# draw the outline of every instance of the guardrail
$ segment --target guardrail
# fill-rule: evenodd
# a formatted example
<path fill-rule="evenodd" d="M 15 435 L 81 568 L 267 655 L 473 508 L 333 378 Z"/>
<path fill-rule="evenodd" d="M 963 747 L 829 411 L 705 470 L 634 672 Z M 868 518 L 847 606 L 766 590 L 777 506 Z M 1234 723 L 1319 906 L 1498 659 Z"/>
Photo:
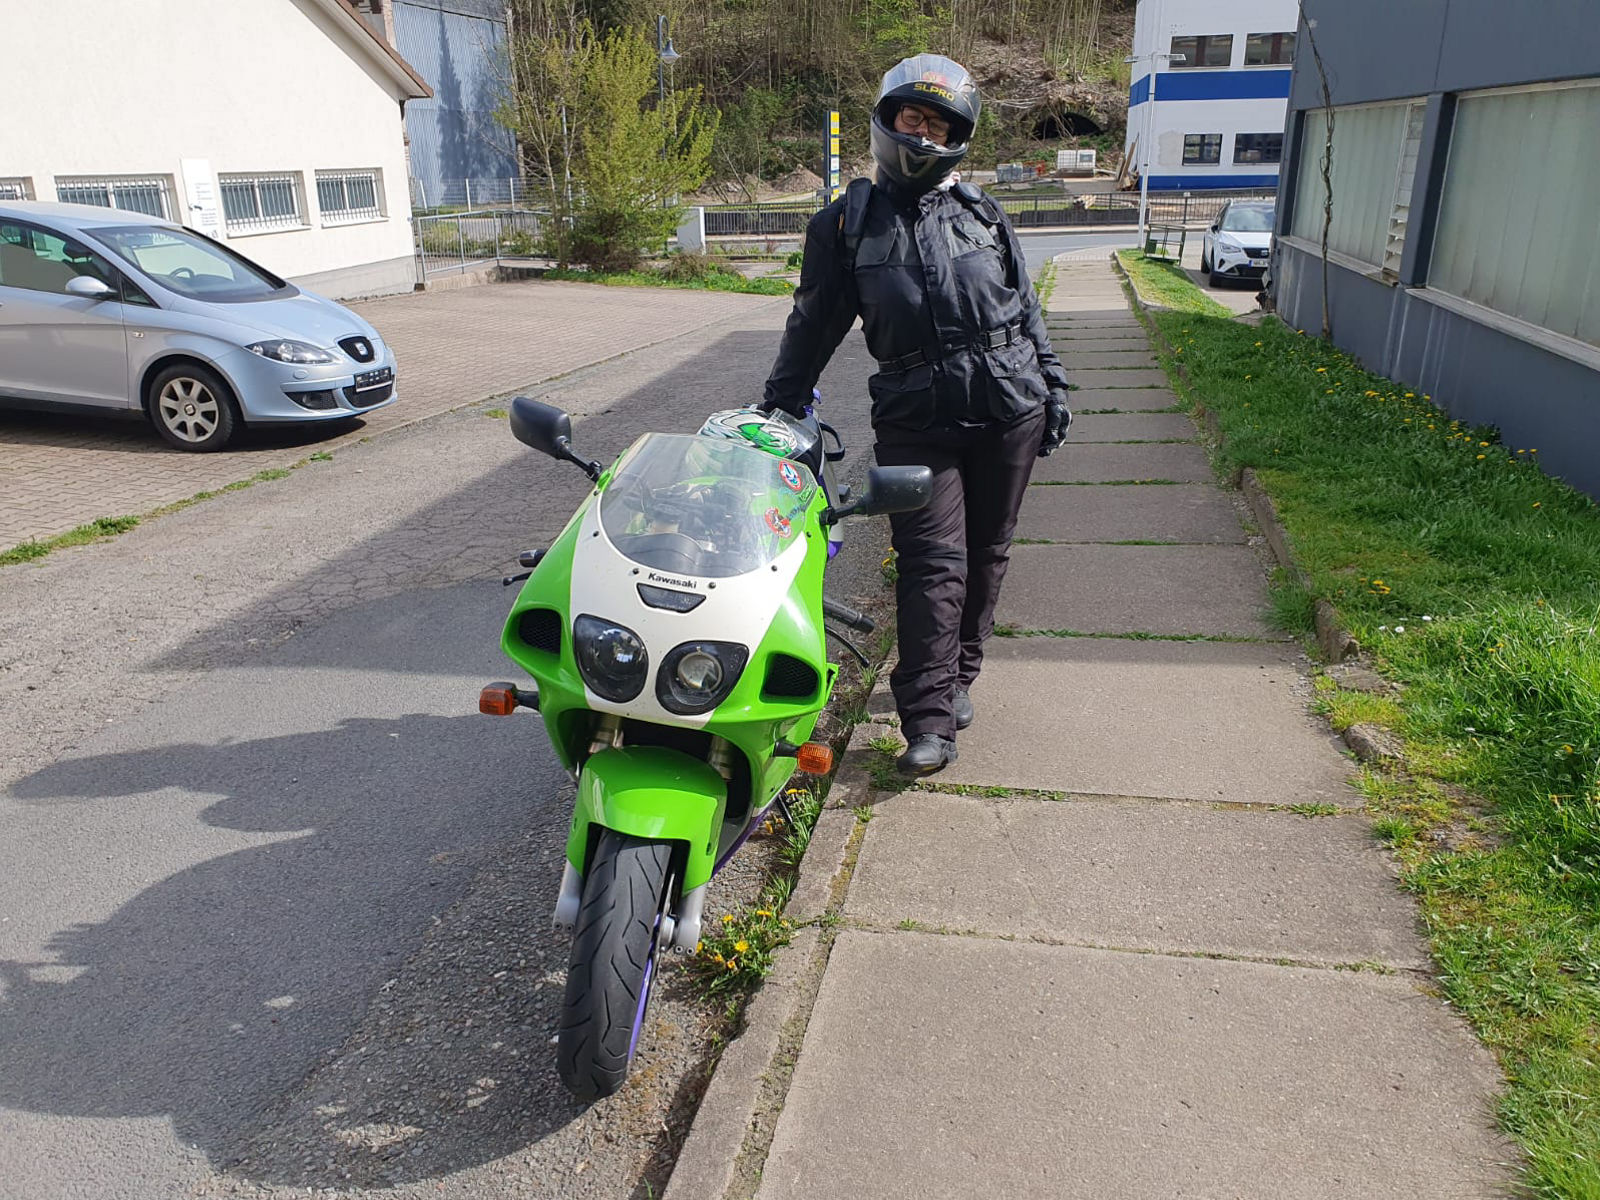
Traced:
<path fill-rule="evenodd" d="M 1020 196 L 994 193 L 1016 228 L 1137 225 L 1140 202 L 1138 193 L 1098 193 L 1081 195 L 1042 193 Z M 707 206 L 705 210 L 706 236 L 795 236 L 803 233 L 809 220 L 821 207 L 819 202 Z M 1203 226 L 1212 222 L 1227 199 L 1273 199 L 1274 191 L 1206 191 L 1190 192 L 1152 192 L 1149 196 L 1149 221 L 1186 226 Z"/>
<path fill-rule="evenodd" d="M 510 259 L 524 259 L 533 256 L 549 215 L 541 211 L 510 209 L 413 216 L 414 243 L 420 283 L 439 275 L 456 273 Z"/>

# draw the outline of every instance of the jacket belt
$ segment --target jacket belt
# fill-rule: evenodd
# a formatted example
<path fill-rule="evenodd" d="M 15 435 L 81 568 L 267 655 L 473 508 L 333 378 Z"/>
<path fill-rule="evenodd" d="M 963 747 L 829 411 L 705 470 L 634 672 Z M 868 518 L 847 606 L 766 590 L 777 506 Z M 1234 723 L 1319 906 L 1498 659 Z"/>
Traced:
<path fill-rule="evenodd" d="M 1001 328 L 982 332 L 975 336 L 971 344 L 973 348 L 981 350 L 994 350 L 1003 348 L 1021 340 L 1023 336 L 1023 327 L 1021 323 L 1013 323 Z M 891 359 L 878 361 L 878 368 L 885 373 L 893 373 L 912 369 L 930 361 L 928 353 L 920 348 L 905 355 Z"/>

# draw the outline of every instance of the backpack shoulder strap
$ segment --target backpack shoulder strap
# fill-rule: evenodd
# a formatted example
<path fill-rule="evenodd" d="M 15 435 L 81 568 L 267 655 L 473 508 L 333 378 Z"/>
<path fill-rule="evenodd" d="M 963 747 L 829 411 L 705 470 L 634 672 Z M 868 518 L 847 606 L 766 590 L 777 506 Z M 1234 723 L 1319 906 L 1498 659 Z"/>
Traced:
<path fill-rule="evenodd" d="M 1000 225 L 1004 224 L 1002 211 L 998 201 L 971 183 L 963 181 L 955 184 L 952 189 L 953 194 L 970 210 L 990 225 Z"/>
<path fill-rule="evenodd" d="M 858 248 L 865 225 L 872 186 L 871 180 L 865 177 L 859 177 L 851 180 L 847 186 L 844 206 L 840 219 L 841 248 L 847 269 L 853 273 Z"/>

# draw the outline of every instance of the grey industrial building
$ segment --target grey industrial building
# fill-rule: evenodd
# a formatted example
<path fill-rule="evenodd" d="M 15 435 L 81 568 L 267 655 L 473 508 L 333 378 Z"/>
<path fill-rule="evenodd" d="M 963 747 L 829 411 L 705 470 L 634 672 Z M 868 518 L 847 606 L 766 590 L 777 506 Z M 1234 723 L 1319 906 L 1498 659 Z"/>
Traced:
<path fill-rule="evenodd" d="M 1324 61 L 1334 117 L 1328 300 L 1334 341 L 1366 366 L 1429 395 L 1453 417 L 1498 427 L 1507 445 L 1536 450 L 1545 469 L 1600 497 L 1600 144 L 1600 2 L 1583 0 L 1304 0 L 1287 122 L 1272 289 L 1277 310 L 1294 326 L 1316 333 L 1322 322 L 1321 242 L 1325 191 L 1319 167 L 1327 120 L 1322 80 L 1309 45 L 1313 37 Z"/>

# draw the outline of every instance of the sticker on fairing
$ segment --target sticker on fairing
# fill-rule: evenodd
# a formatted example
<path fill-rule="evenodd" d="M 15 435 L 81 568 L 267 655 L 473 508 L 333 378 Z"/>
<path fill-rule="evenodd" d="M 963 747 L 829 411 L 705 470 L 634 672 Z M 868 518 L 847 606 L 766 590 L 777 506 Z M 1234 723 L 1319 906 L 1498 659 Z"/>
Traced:
<path fill-rule="evenodd" d="M 785 461 L 781 464 L 779 469 L 780 477 L 785 486 L 794 492 L 800 492 L 804 487 L 804 481 L 799 470 L 793 463 Z"/>
<path fill-rule="evenodd" d="M 790 519 L 779 512 L 778 508 L 774 507 L 768 509 L 765 514 L 766 523 L 770 530 L 781 539 L 787 539 L 792 533 L 792 523 Z"/>

